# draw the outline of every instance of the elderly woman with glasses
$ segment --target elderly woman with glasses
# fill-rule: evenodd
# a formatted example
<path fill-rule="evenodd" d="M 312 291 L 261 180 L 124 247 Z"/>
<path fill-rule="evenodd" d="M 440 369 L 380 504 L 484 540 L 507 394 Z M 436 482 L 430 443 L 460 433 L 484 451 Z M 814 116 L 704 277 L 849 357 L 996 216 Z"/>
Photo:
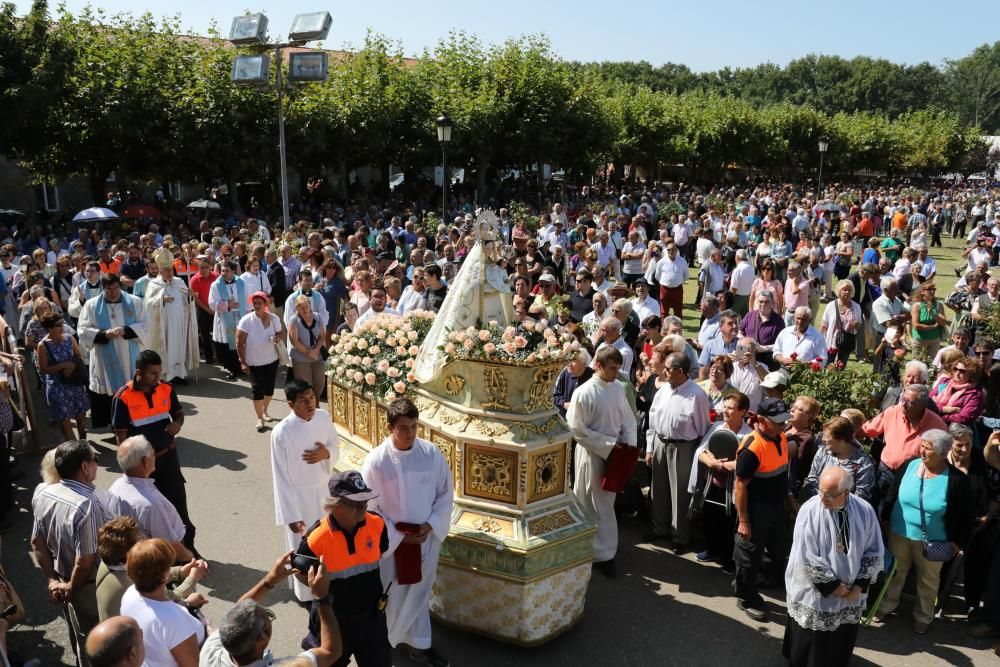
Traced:
<path fill-rule="evenodd" d="M 916 598 L 913 614 L 913 630 L 918 634 L 927 634 L 933 620 L 943 561 L 939 558 L 950 559 L 933 551 L 925 551 L 926 546 L 948 543 L 953 557 L 968 544 L 971 534 L 971 525 L 974 512 L 968 478 L 948 460 L 948 454 L 952 446 L 952 436 L 940 429 L 931 429 L 921 435 L 920 456 L 899 467 L 883 508 L 882 520 L 889 523 L 888 546 L 897 562 L 896 570 L 876 617 L 881 623 L 898 608 L 902 590 L 910 569 L 916 569 Z"/>
<path fill-rule="evenodd" d="M 944 421 L 949 424 L 964 424 L 974 429 L 978 417 L 983 413 L 985 402 L 985 391 L 979 384 L 978 379 L 980 368 L 978 360 L 970 355 L 955 361 L 951 366 L 950 378 L 943 384 L 938 386 L 932 397 Z"/>

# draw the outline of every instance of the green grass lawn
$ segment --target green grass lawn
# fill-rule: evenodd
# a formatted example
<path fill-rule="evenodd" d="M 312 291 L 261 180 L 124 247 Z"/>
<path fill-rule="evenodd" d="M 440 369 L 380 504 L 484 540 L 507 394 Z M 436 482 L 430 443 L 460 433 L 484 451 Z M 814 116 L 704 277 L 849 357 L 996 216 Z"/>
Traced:
<path fill-rule="evenodd" d="M 929 254 L 937 263 L 937 272 L 934 280 L 938 288 L 938 297 L 944 300 L 953 290 L 955 284 L 958 280 L 954 271 L 955 267 L 962 267 L 966 266 L 966 261 L 962 256 L 962 251 L 965 247 L 965 240 L 942 236 L 943 248 L 932 248 Z M 700 310 L 692 305 L 697 293 L 696 270 L 692 267 L 690 271 L 690 278 L 686 284 L 684 292 L 685 296 L 684 325 L 686 337 L 696 338 L 700 325 Z M 814 324 L 818 330 L 822 317 L 822 309 L 814 314 Z M 861 365 L 852 358 L 849 365 L 861 368 L 870 368 L 870 364 Z"/>

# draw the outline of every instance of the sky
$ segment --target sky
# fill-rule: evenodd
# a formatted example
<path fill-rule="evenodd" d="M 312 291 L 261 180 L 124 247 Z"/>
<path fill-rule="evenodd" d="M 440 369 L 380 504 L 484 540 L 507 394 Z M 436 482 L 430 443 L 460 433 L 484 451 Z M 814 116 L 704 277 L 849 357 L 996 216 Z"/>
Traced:
<path fill-rule="evenodd" d="M 860 55 L 884 58 L 909 65 L 925 61 L 939 66 L 945 59 L 959 59 L 981 44 L 1000 40 L 1000 0 L 954 0 L 944 3 L 926 0 L 839 0 L 831 4 L 802 0 L 716 0 L 708 3 L 671 0 L 633 0 L 626 2 L 511 0 L 436 0 L 432 3 L 397 0 L 296 1 L 254 6 L 259 0 L 168 0 L 154 4 L 154 14 L 180 14 L 182 26 L 196 34 L 205 34 L 213 19 L 226 36 L 233 17 L 248 10 L 267 14 L 271 38 L 284 38 L 295 14 L 327 10 L 333 15 L 333 26 L 324 47 L 336 49 L 362 44 L 368 29 L 401 41 L 405 55 L 418 55 L 452 30 L 462 30 L 493 44 L 526 34 L 546 34 L 556 54 L 567 60 L 594 61 L 646 60 L 656 66 L 668 62 L 685 64 L 697 73 L 726 67 L 749 67 L 765 62 L 781 65 L 809 53 L 830 54 L 849 58 Z M 110 12 L 143 12 L 151 4 L 124 0 L 63 0 L 70 11 L 76 13 L 88 4 Z M 20 14 L 30 9 L 31 0 L 14 0 Z"/>

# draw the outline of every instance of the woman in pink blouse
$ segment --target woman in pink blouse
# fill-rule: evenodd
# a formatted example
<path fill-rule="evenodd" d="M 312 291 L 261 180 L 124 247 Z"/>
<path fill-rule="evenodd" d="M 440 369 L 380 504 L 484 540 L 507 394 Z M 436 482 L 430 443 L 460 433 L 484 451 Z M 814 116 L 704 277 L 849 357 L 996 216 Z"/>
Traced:
<path fill-rule="evenodd" d="M 752 285 L 748 303 L 751 304 L 756 304 L 756 297 L 761 291 L 768 290 L 774 293 L 775 297 L 774 306 L 774 310 L 780 314 L 784 314 L 784 295 L 782 283 L 774 278 L 774 267 L 773 262 L 769 259 L 765 259 L 761 267 L 760 273 Z"/>

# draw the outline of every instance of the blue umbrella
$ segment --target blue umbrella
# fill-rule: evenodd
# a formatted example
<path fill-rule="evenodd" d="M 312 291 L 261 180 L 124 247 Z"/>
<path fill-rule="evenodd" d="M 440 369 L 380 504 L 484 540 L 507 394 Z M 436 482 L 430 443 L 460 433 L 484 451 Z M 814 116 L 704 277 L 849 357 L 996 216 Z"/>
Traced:
<path fill-rule="evenodd" d="M 98 220 L 115 219 L 119 217 L 115 212 L 107 208 L 99 207 L 93 207 L 81 211 L 74 216 L 73 221 L 78 222 L 85 222 Z"/>

